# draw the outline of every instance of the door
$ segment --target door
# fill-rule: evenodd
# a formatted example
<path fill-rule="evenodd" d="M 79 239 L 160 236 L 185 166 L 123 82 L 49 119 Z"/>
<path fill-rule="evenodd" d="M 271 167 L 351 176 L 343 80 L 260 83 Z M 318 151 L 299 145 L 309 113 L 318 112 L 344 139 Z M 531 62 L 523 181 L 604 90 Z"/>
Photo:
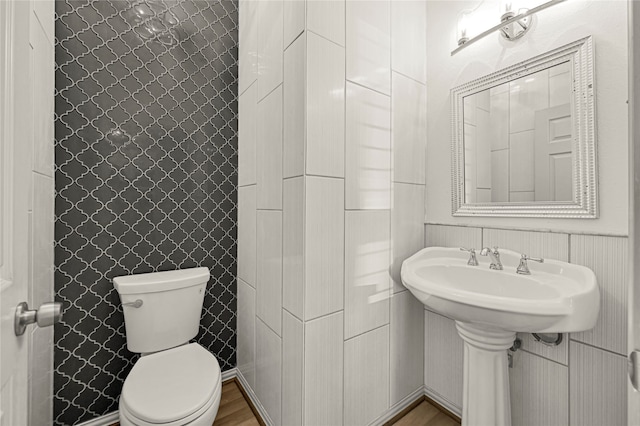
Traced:
<path fill-rule="evenodd" d="M 0 426 L 43 425 L 52 423 L 52 399 L 53 341 L 51 328 L 39 329 L 30 324 L 21 336 L 15 336 L 14 321 L 17 304 L 28 301 L 31 310 L 53 299 L 53 162 L 54 32 L 54 4 L 52 0 L 0 0 Z M 37 319 L 39 324 L 46 325 L 47 316 L 42 310 Z"/>
<path fill-rule="evenodd" d="M 1 227 L 0 232 L 0 381 L 0 426 L 27 425 L 28 409 L 28 342 L 24 336 L 16 337 L 14 331 L 14 316 L 16 305 L 28 298 L 28 239 L 24 237 L 29 235 L 28 222 L 30 179 L 31 168 L 19 166 L 30 164 L 31 137 L 24 127 L 28 97 L 20 96 L 26 82 L 19 76 L 29 74 L 28 40 L 29 3 L 22 1 L 0 1 L 0 165 L 1 169 L 0 202 Z"/>
<path fill-rule="evenodd" d="M 564 104 L 558 106 L 538 111 L 535 116 L 535 201 L 568 201 L 573 200 L 572 151 L 572 121 L 570 104 Z"/>

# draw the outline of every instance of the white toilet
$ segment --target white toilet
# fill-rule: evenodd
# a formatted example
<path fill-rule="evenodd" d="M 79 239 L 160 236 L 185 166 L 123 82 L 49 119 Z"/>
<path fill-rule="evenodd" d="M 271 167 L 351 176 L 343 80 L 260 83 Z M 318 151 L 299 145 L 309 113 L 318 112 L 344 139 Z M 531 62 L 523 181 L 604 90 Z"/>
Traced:
<path fill-rule="evenodd" d="M 207 267 L 116 277 L 113 281 L 122 301 L 126 328 L 127 346 L 130 351 L 142 354 L 125 380 L 119 403 L 120 425 L 125 426 L 153 426 L 212 425 L 219 407 L 221 395 L 221 371 L 216 357 L 198 344 L 188 342 L 197 335 L 206 286 L 210 276 Z"/>

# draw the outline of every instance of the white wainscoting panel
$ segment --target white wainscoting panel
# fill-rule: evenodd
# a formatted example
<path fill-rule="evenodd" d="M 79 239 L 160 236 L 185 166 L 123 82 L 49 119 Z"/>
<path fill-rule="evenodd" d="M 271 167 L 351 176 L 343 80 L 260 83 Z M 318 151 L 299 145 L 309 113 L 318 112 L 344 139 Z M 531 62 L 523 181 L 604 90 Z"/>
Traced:
<path fill-rule="evenodd" d="M 343 424 L 343 381 L 344 363 L 343 340 L 343 312 L 334 313 L 305 323 L 304 384 L 304 425 L 332 425 L 339 426 Z"/>
<path fill-rule="evenodd" d="M 256 306 L 256 290 L 239 278 L 237 284 L 237 367 L 252 388 L 255 388 L 255 330 L 256 318 L 255 314 Z"/>
<path fill-rule="evenodd" d="M 423 248 L 424 244 L 423 228 L 425 187 L 421 185 L 417 185 L 401 183 L 392 183 L 393 201 L 391 215 L 391 237 L 392 263 L 390 272 L 393 283 L 393 291 L 397 292 L 406 290 L 401 281 L 400 272 L 403 261 Z"/>
<path fill-rule="evenodd" d="M 424 370 L 425 386 L 434 391 L 460 410 L 462 406 L 463 386 L 463 342 L 457 332 L 454 321 L 438 314 L 425 310 L 425 365 Z"/>
<path fill-rule="evenodd" d="M 306 37 L 304 33 L 299 37 L 288 47 L 284 53 L 283 109 L 284 130 L 283 143 L 284 147 L 283 156 L 283 178 L 304 175 L 305 162 L 304 153 L 305 146 L 306 78 Z M 304 9 L 304 2 L 295 0 L 296 1 L 285 1 L 285 7 L 290 4 L 302 4 Z"/>
<path fill-rule="evenodd" d="M 255 388 L 256 394 L 269 415 L 272 421 L 277 425 L 281 424 L 282 388 L 282 341 L 280 337 L 263 322 L 257 318 L 256 323 L 256 384 Z"/>
<path fill-rule="evenodd" d="M 303 382 L 304 378 L 303 374 L 304 348 L 304 328 L 303 323 L 285 310 L 283 310 L 283 333 L 282 342 L 283 346 L 282 385 L 282 425 L 302 425 L 303 395 Z"/>
<path fill-rule="evenodd" d="M 258 25 L 258 40 L 257 44 L 258 68 L 258 91 L 259 99 L 263 99 L 269 93 L 282 82 L 283 70 L 283 0 L 266 0 L 264 1 L 257 1 Z"/>
<path fill-rule="evenodd" d="M 238 188 L 238 237 L 237 248 L 238 252 L 237 271 L 238 276 L 248 284 L 255 288 L 256 284 L 256 278 L 257 258 L 256 252 L 257 248 L 256 199 L 256 185 L 252 185 Z"/>
<path fill-rule="evenodd" d="M 283 181 L 283 307 L 298 318 L 303 320 L 304 290 L 304 265 L 303 261 L 304 251 L 304 177 L 294 177 Z"/>
<path fill-rule="evenodd" d="M 344 363 L 345 368 L 344 375 L 344 425 L 366 425 L 384 413 L 389 407 L 389 325 L 378 328 L 348 340 L 344 344 Z"/>
<path fill-rule="evenodd" d="M 627 323 L 628 287 L 627 283 L 628 239 L 624 237 L 615 237 L 580 235 L 571 235 L 571 262 L 589 267 L 596 275 L 600 289 L 601 305 L 598 321 L 594 329 L 586 332 L 571 334 L 573 339 L 622 354 L 626 354 L 627 346 Z"/>
<path fill-rule="evenodd" d="M 615 354 L 576 342 L 570 343 L 570 424 L 576 426 L 627 426 L 627 362 L 626 357 Z"/>
<path fill-rule="evenodd" d="M 258 255 L 257 266 L 257 304 L 256 315 L 281 337 L 282 299 L 282 212 L 277 210 L 257 210 L 257 251 Z"/>
<path fill-rule="evenodd" d="M 526 425 L 564 426 L 568 424 L 569 409 L 568 402 L 568 368 L 557 363 L 521 350 L 513 353 L 513 367 L 509 371 L 512 418 L 514 426 Z"/>
<path fill-rule="evenodd" d="M 557 346 L 549 346 L 537 341 L 531 333 L 517 333 L 522 342 L 522 349 L 545 358 L 558 362 L 564 365 L 568 365 L 569 334 L 563 334 L 561 343 Z M 548 334 L 547 337 L 555 338 L 557 334 Z"/>
<path fill-rule="evenodd" d="M 307 4 L 307 29 L 339 45 L 344 47 L 345 43 L 345 0 L 310 0 L 306 2 Z"/>
<path fill-rule="evenodd" d="M 285 49 L 295 40 L 298 35 L 304 31 L 305 25 L 305 9 L 306 1 L 302 0 L 289 0 L 284 2 L 283 19 L 284 17 L 284 32 L 283 45 Z"/>
<path fill-rule="evenodd" d="M 557 233 L 494 229 L 485 228 L 483 231 L 483 245 L 489 247 L 499 246 L 497 247 L 511 250 L 534 257 L 539 257 L 564 261 L 569 261 L 569 235 Z"/>
<path fill-rule="evenodd" d="M 482 228 L 436 225 L 427 224 L 425 227 L 425 247 L 439 246 L 444 247 L 459 247 L 474 248 L 478 250 L 482 248 Z"/>
<path fill-rule="evenodd" d="M 390 328 L 390 405 L 393 406 L 418 389 L 422 388 L 424 383 L 424 306 L 408 291 L 392 294 L 391 303 Z"/>
<path fill-rule="evenodd" d="M 257 209 L 282 209 L 282 179 L 283 121 L 282 86 L 279 86 L 258 104 L 257 151 L 256 179 L 257 183 Z"/>
<path fill-rule="evenodd" d="M 426 42 L 426 4 L 420 1 L 408 0 L 393 0 L 391 4 L 391 52 L 392 56 L 391 63 L 392 69 L 422 83 L 426 83 L 426 53 L 427 49 Z"/>
<path fill-rule="evenodd" d="M 238 99 L 238 186 L 252 185 L 256 183 L 256 138 L 257 108 L 257 83 L 254 82 Z"/>

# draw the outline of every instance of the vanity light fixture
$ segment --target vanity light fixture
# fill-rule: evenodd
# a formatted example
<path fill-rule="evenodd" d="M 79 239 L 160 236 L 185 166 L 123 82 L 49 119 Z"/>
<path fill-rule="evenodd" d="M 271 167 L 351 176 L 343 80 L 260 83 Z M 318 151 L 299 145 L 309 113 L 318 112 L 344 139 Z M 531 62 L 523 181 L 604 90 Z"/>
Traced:
<path fill-rule="evenodd" d="M 471 16 L 469 12 L 462 12 L 458 20 L 457 37 L 458 47 L 450 53 L 452 56 L 467 47 L 479 40 L 496 31 L 500 31 L 503 37 L 508 40 L 516 40 L 520 38 L 530 29 L 532 20 L 535 13 L 548 8 L 566 0 L 552 0 L 530 9 L 519 9 L 516 14 L 516 2 L 513 0 L 500 0 L 500 22 L 494 26 L 477 35 L 469 39 L 468 31 L 468 27 Z"/>

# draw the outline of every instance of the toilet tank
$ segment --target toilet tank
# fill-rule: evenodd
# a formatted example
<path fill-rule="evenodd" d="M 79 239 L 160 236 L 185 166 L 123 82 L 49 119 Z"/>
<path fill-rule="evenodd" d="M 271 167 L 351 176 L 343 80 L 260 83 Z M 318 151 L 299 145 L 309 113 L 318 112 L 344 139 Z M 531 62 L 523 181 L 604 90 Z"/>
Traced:
<path fill-rule="evenodd" d="M 128 350 L 137 353 L 147 353 L 160 351 L 184 344 L 197 335 L 199 326 L 206 285 L 210 276 L 208 268 L 199 267 L 189 269 L 122 276 L 113 279 L 114 286 L 120 295 L 124 316 Z"/>

